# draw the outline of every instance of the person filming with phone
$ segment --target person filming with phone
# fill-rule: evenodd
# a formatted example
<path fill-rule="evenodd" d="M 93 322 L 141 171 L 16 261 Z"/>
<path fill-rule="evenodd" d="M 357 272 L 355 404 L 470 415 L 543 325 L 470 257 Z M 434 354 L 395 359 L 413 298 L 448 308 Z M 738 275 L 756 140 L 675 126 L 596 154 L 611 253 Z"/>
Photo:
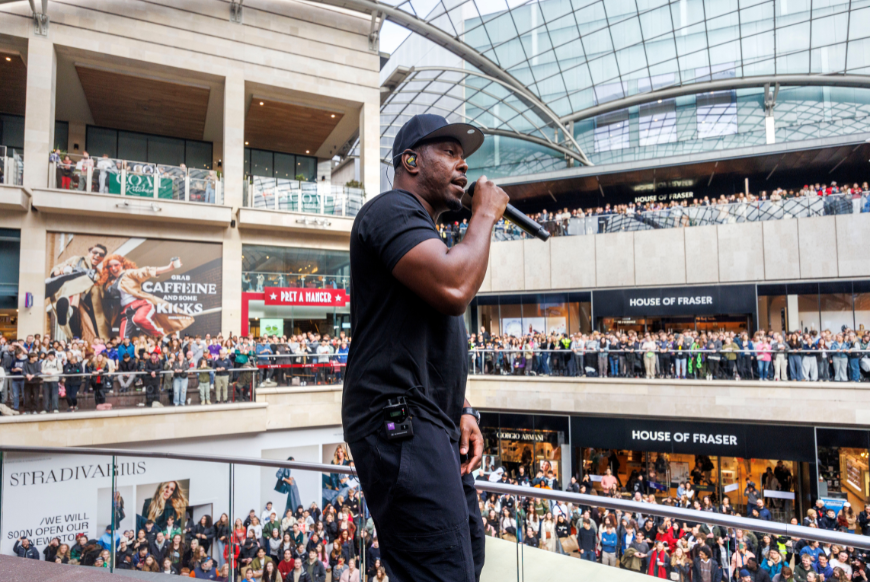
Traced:
<path fill-rule="evenodd" d="M 480 464 L 483 447 L 478 414 L 465 398 L 467 372 L 465 311 L 481 285 L 487 268 L 492 230 L 505 211 L 509 196 L 492 182 L 481 176 L 472 201 L 472 215 L 462 242 L 448 249 L 435 226 L 442 213 L 461 210 L 468 166 L 465 159 L 482 145 L 484 137 L 479 128 L 429 114 L 413 116 L 397 133 L 393 146 L 396 187 L 370 200 L 355 218 L 350 240 L 351 320 L 354 338 L 349 350 L 342 408 L 343 429 L 377 530 L 381 554 L 390 582 L 476 582 L 484 564 L 484 535 L 472 473 Z"/>

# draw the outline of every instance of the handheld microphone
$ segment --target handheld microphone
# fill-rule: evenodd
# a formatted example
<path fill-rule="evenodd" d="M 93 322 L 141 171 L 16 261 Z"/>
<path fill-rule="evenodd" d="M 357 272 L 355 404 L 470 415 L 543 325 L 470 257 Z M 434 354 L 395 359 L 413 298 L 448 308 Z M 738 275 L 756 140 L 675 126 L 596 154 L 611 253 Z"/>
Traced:
<path fill-rule="evenodd" d="M 528 234 L 543 241 L 547 241 L 551 234 L 540 224 L 533 220 L 510 204 L 508 203 L 504 212 L 504 217 L 509 220 L 522 230 Z M 474 191 L 476 187 L 476 180 L 468 186 L 467 191 L 468 197 L 473 197 Z"/>

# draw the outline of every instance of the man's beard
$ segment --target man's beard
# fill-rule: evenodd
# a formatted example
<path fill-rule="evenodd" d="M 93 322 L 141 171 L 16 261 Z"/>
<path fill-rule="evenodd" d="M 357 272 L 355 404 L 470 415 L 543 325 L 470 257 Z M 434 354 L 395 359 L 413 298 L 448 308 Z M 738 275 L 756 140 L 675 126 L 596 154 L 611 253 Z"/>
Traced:
<path fill-rule="evenodd" d="M 450 197 L 447 201 L 448 210 L 452 212 L 458 212 L 464 208 L 460 199 Z"/>

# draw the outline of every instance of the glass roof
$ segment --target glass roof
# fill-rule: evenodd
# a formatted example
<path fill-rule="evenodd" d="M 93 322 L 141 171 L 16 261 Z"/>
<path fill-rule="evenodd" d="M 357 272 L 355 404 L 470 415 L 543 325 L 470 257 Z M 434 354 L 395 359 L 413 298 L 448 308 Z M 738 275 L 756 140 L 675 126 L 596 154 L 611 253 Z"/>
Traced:
<path fill-rule="evenodd" d="M 490 129 L 524 134 L 578 151 L 572 136 L 566 135 L 566 125 L 552 119 L 617 100 L 662 89 L 709 81 L 772 75 L 870 74 L 870 0 L 530 0 L 395 0 L 385 2 L 439 29 L 478 52 L 517 81 L 513 86 L 482 75 L 466 61 L 467 71 L 440 71 L 428 68 L 415 72 L 388 97 L 382 107 L 382 149 L 386 159 L 394 132 L 412 115 L 426 111 L 440 113 L 454 120 L 464 119 Z M 529 93 L 525 99 L 515 88 L 520 87 Z"/>

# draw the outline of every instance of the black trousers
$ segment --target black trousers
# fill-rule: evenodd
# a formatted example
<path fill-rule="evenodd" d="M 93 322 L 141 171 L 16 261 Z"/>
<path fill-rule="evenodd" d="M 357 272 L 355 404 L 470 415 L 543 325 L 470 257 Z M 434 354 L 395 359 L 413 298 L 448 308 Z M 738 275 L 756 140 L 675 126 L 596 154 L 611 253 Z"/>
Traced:
<path fill-rule="evenodd" d="M 477 495 L 472 475 L 460 476 L 459 445 L 441 428 L 415 415 L 413 419 L 414 436 L 407 440 L 387 441 L 382 430 L 349 444 L 368 507 L 377 528 L 382 560 L 391 582 L 475 582 L 479 580 L 484 561 L 484 536 Z"/>

